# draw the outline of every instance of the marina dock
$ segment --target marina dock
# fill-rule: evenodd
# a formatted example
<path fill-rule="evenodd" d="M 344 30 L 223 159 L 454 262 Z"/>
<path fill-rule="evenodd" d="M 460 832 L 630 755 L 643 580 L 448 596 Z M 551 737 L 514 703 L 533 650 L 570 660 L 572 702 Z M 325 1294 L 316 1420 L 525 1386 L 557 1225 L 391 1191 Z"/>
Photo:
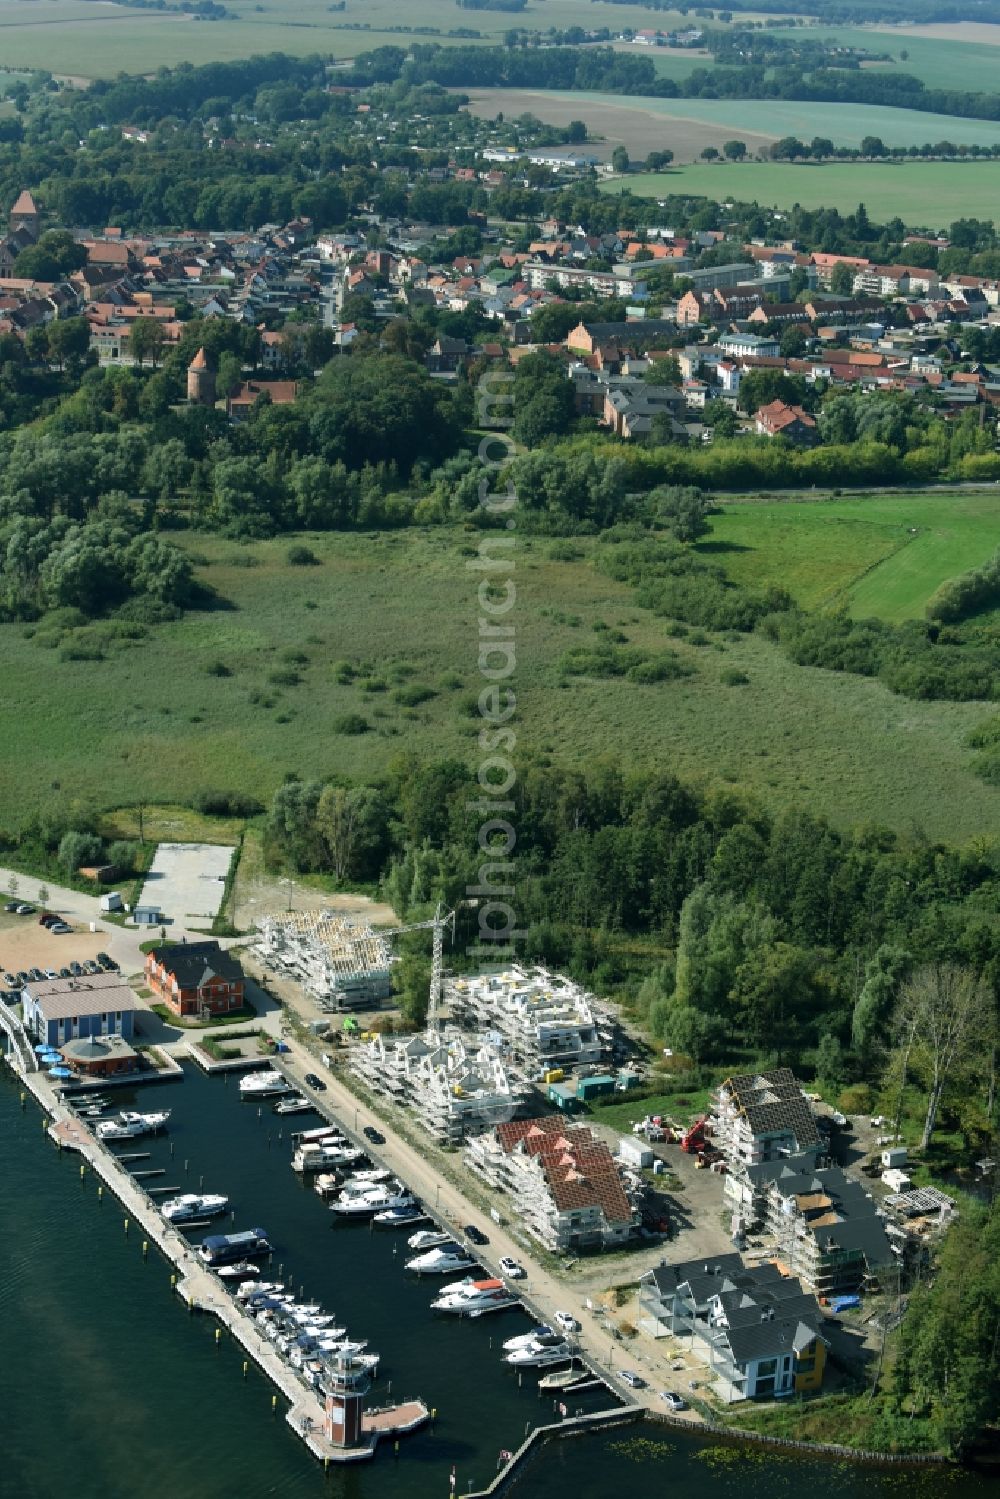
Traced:
<path fill-rule="evenodd" d="M 18 1071 L 22 1082 L 52 1119 L 47 1132 L 60 1149 L 76 1152 L 121 1202 L 130 1222 L 134 1222 L 176 1268 L 175 1289 L 190 1310 L 214 1315 L 288 1401 L 287 1422 L 316 1457 L 325 1463 L 355 1462 L 373 1457 L 379 1440 L 411 1432 L 431 1419 L 431 1411 L 421 1399 L 409 1398 L 388 1408 L 370 1410 L 363 1415 L 361 1442 L 348 1448 L 329 1441 L 324 1434 L 325 1412 L 323 1396 L 299 1378 L 225 1289 L 224 1284 L 203 1265 L 189 1243 L 161 1215 L 144 1190 L 113 1153 L 99 1142 L 58 1096 L 46 1077 L 37 1071 Z"/>

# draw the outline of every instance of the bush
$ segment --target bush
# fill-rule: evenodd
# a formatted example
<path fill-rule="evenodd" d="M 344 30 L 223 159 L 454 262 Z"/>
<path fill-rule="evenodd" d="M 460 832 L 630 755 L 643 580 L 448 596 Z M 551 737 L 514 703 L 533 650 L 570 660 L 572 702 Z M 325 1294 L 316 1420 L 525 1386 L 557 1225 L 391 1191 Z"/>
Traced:
<path fill-rule="evenodd" d="M 750 680 L 749 676 L 741 670 L 730 668 L 721 673 L 720 679 L 723 684 L 729 686 L 737 686 L 749 684 Z"/>
<path fill-rule="evenodd" d="M 395 701 L 405 707 L 415 707 L 431 699 L 436 695 L 434 690 L 425 684 L 412 683 L 397 688 L 392 694 Z"/>
<path fill-rule="evenodd" d="M 341 716 L 333 721 L 332 728 L 333 733 L 345 735 L 361 735 L 370 731 L 370 724 L 361 714 L 350 713 Z"/>
<path fill-rule="evenodd" d="M 219 660 L 215 660 L 206 665 L 205 670 L 208 675 L 216 677 L 230 677 L 232 673 L 231 669 L 223 662 Z"/>
<path fill-rule="evenodd" d="M 320 565 L 320 560 L 308 546 L 299 544 L 289 548 L 286 554 L 288 565 L 301 567 L 316 566 Z"/>
<path fill-rule="evenodd" d="M 204 789 L 195 793 L 191 799 L 191 805 L 194 810 L 206 816 L 218 816 L 249 817 L 257 815 L 264 810 L 263 805 L 252 797 L 242 792 L 211 789 Z"/>
<path fill-rule="evenodd" d="M 300 685 L 302 678 L 298 672 L 290 668 L 278 668 L 270 671 L 268 679 L 273 685 L 290 687 Z"/>

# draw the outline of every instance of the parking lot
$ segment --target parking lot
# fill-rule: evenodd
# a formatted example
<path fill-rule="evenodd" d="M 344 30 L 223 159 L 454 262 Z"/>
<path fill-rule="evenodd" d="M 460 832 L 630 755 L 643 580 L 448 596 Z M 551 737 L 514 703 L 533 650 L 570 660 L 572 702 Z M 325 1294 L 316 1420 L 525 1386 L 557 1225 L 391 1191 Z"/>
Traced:
<path fill-rule="evenodd" d="M 233 852 L 231 846 L 208 844 L 164 844 L 159 845 L 147 875 L 138 904 L 157 908 L 163 913 L 164 924 L 184 927 L 191 924 L 208 926 L 217 914 L 221 904 Z"/>
<path fill-rule="evenodd" d="M 72 962 L 96 958 L 97 953 L 107 947 L 107 932 L 92 932 L 88 928 L 72 922 L 73 929 L 70 933 L 54 934 L 38 923 L 38 912 L 27 916 L 18 916 L 0 911 L 0 972 L 29 971 L 33 968 L 58 970 Z"/>

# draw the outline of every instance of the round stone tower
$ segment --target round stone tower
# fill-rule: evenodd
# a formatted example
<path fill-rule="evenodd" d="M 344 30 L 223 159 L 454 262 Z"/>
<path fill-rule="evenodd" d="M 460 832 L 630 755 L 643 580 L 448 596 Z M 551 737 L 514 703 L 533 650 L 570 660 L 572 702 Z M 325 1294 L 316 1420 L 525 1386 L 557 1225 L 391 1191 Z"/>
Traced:
<path fill-rule="evenodd" d="M 216 398 L 215 372 L 210 368 L 204 348 L 200 348 L 188 368 L 187 375 L 187 397 L 190 402 L 207 406 L 213 406 Z"/>

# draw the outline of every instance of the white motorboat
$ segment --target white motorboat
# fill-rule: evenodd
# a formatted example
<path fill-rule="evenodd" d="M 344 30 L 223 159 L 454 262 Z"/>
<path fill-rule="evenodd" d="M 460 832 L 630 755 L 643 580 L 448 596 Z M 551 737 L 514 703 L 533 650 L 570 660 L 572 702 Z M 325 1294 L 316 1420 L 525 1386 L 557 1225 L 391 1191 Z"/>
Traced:
<path fill-rule="evenodd" d="M 486 1279 L 478 1280 L 469 1277 L 447 1287 L 431 1302 L 431 1309 L 461 1316 L 477 1317 L 490 1312 L 502 1310 L 519 1304 L 518 1299 L 512 1295 L 503 1281 L 499 1279 Z"/>
<path fill-rule="evenodd" d="M 510 1338 L 503 1343 L 504 1352 L 511 1352 L 529 1345 L 540 1337 L 553 1335 L 553 1329 L 544 1324 L 536 1327 L 526 1333 Z"/>
<path fill-rule="evenodd" d="M 251 1262 L 245 1260 L 233 1265 L 227 1265 L 219 1267 L 216 1272 L 219 1276 L 227 1280 L 235 1280 L 246 1279 L 260 1275 L 260 1269 Z"/>
<path fill-rule="evenodd" d="M 346 1190 L 361 1186 L 366 1187 L 382 1182 L 392 1180 L 392 1173 L 386 1168 L 368 1168 L 354 1172 L 344 1180 L 344 1189 Z"/>
<path fill-rule="evenodd" d="M 257 1295 L 264 1296 L 285 1291 L 281 1283 L 271 1282 L 254 1279 L 248 1279 L 240 1283 L 235 1293 L 238 1299 L 245 1300 Z M 233 1275 L 245 1271 L 245 1267 L 235 1265 L 219 1272 L 220 1274 Z M 255 1269 L 254 1274 L 258 1273 Z"/>
<path fill-rule="evenodd" d="M 432 1229 L 428 1230 L 421 1230 L 411 1235 L 408 1239 L 408 1247 L 415 1251 L 424 1251 L 451 1242 L 451 1235 L 439 1229 Z"/>
<path fill-rule="evenodd" d="M 278 1071 L 268 1070 L 248 1074 L 241 1079 L 239 1085 L 240 1096 L 244 1099 L 256 1099 L 290 1093 L 292 1089 L 286 1079 Z"/>
<path fill-rule="evenodd" d="M 413 1199 L 409 1192 L 397 1182 L 372 1184 L 351 1190 L 345 1189 L 330 1206 L 332 1212 L 344 1217 L 372 1217 L 378 1212 L 413 1205 Z"/>
<path fill-rule="evenodd" d="M 417 1223 L 427 1221 L 427 1216 L 417 1202 L 413 1202 L 412 1206 L 407 1206 L 387 1209 L 376 1213 L 373 1222 L 377 1227 L 388 1228 L 399 1228 L 411 1226 Z"/>
<path fill-rule="evenodd" d="M 343 1142 L 344 1137 L 341 1131 L 337 1126 L 328 1124 L 313 1129 L 293 1132 L 291 1138 L 297 1145 L 304 1142 L 308 1143 L 315 1140 L 335 1139 Z"/>
<path fill-rule="evenodd" d="M 292 1168 L 298 1172 L 305 1173 L 342 1169 L 352 1165 L 362 1158 L 363 1152 L 350 1144 L 328 1140 L 324 1141 L 303 1142 L 296 1149 L 291 1159 Z"/>
<path fill-rule="evenodd" d="M 546 1336 L 537 1336 L 528 1344 L 505 1355 L 505 1362 L 512 1367 L 543 1367 L 559 1362 L 565 1361 L 572 1357 L 573 1351 L 570 1346 L 561 1335 L 553 1334 Z"/>
<path fill-rule="evenodd" d="M 210 1218 L 225 1212 L 229 1202 L 228 1197 L 220 1194 L 206 1194 L 186 1193 L 161 1204 L 161 1211 L 164 1217 L 173 1223 L 182 1223 L 189 1220 Z"/>
<path fill-rule="evenodd" d="M 314 1181 L 313 1190 L 323 1198 L 335 1195 L 342 1189 L 341 1179 L 334 1173 L 320 1173 Z"/>
<path fill-rule="evenodd" d="M 145 1114 L 135 1112 L 123 1111 L 118 1118 L 98 1121 L 95 1126 L 95 1134 L 97 1138 L 106 1141 L 133 1139 L 156 1132 L 163 1128 L 170 1116 L 170 1111 L 154 1112 Z"/>
<path fill-rule="evenodd" d="M 289 1097 L 281 1098 L 273 1107 L 273 1112 L 277 1115 L 283 1115 L 314 1111 L 315 1107 L 312 1101 L 300 1095 L 294 1095 Z"/>
<path fill-rule="evenodd" d="M 405 1262 L 405 1269 L 417 1274 L 446 1274 L 474 1268 L 477 1263 L 455 1244 L 451 1243 L 432 1249 L 426 1253 L 413 1257 Z"/>

